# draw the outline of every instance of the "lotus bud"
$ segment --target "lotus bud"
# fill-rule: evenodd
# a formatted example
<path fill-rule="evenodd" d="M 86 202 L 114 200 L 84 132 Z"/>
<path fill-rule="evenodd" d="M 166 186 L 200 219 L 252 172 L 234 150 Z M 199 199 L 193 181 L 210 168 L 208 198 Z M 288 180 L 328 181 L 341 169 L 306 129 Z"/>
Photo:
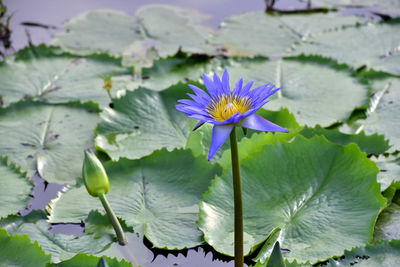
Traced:
<path fill-rule="evenodd" d="M 93 152 L 88 149 L 85 151 L 85 155 L 82 172 L 84 183 L 89 194 L 94 197 L 98 197 L 102 194 L 106 194 L 109 190 L 110 186 L 108 177 L 106 172 L 102 164 Z"/>

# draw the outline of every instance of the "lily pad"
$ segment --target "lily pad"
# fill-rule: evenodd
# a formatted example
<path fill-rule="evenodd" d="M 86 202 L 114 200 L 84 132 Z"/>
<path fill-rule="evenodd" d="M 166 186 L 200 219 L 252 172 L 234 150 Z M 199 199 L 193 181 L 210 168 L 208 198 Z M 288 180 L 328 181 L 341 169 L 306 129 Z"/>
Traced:
<path fill-rule="evenodd" d="M 8 235 L 7 231 L 3 229 L 0 229 L 0 266 L 26 267 L 27 266 L 46 266 L 46 264 L 50 262 L 50 255 L 46 255 L 42 248 L 36 243 L 38 242 L 32 243 L 28 236 L 24 235 Z"/>
<path fill-rule="evenodd" d="M 279 110 L 284 107 L 289 109 L 290 112 L 294 113 L 298 122 L 302 125 L 314 126 L 318 124 L 325 127 L 337 122 L 344 121 L 348 118 L 353 110 L 357 107 L 365 105 L 368 100 L 368 92 L 365 87 L 350 76 L 348 71 L 337 68 L 331 68 L 331 62 L 324 61 L 318 58 L 300 58 L 296 60 L 285 60 L 269 61 L 262 59 L 235 61 L 231 61 L 231 66 L 227 67 L 231 77 L 231 81 L 235 81 L 244 76 L 247 81 L 255 80 L 255 86 L 271 83 L 282 89 L 269 98 L 272 100 L 264 106 L 266 109 L 275 110 Z"/>
<path fill-rule="evenodd" d="M 322 261 L 334 255 L 341 255 L 345 250 L 371 241 L 374 225 L 379 213 L 386 206 L 386 201 L 380 193 L 380 188 L 376 180 L 378 169 L 354 143 L 344 147 L 331 143 L 323 137 L 314 137 L 310 139 L 298 136 L 293 142 L 266 146 L 258 153 L 254 153 L 251 158 L 245 158 L 241 163 L 244 210 L 244 250 L 247 255 L 263 242 L 275 227 L 280 227 L 281 231 L 278 240 L 283 248 L 291 250 L 283 256 L 290 261 L 296 260 L 300 263 Z M 233 197 L 231 169 L 224 169 L 222 176 L 215 179 L 201 201 L 198 225 L 203 232 L 205 240 L 218 251 L 233 256 Z M 257 258 L 265 260 L 269 255 L 258 255 Z"/>
<path fill-rule="evenodd" d="M 0 192 L 0 218 L 5 217 L 11 214 L 15 214 L 28 206 L 30 199 L 29 194 L 31 193 L 33 186 L 33 182 L 27 178 L 25 173 L 21 173 L 18 168 L 13 165 L 8 164 L 6 158 L 0 158 L 0 179 L 1 183 Z"/>
<path fill-rule="evenodd" d="M 180 82 L 185 82 L 189 80 L 195 81 L 200 79 L 201 74 L 205 72 L 205 67 L 209 61 L 208 58 L 202 57 L 192 57 L 188 58 L 182 55 L 171 57 L 165 59 L 161 59 L 154 62 L 154 65 L 150 68 L 144 68 L 141 72 L 141 79 L 134 81 L 132 88 L 142 87 L 156 91 L 162 91 Z"/>
<path fill-rule="evenodd" d="M 325 57 L 336 59 L 339 63 L 344 63 L 356 69 L 364 66 L 368 69 L 372 69 L 398 75 L 400 75 L 400 52 L 399 48 L 400 42 L 400 22 L 394 23 L 369 24 L 357 27 L 352 27 L 336 31 L 328 32 L 314 37 L 298 46 L 295 54 L 302 53 L 306 55 L 319 55 Z"/>
<path fill-rule="evenodd" d="M 390 144 L 394 150 L 400 150 L 400 127 L 393 127 L 400 124 L 399 117 L 393 114 L 400 114 L 400 78 L 390 78 L 385 80 L 377 81 L 373 84 L 373 86 L 377 92 L 375 94 L 376 101 L 372 102 L 367 112 L 367 118 L 357 122 L 361 125 L 359 129 L 364 129 L 365 133 L 368 134 L 376 133 L 383 134 L 388 138 Z"/>
<path fill-rule="evenodd" d="M 400 205 L 395 203 L 391 203 L 390 206 L 383 210 L 379 216 L 375 228 L 374 236 L 374 240 L 389 240 L 396 239 L 400 240 Z"/>
<path fill-rule="evenodd" d="M 371 159 L 376 162 L 377 165 L 380 170 L 379 174 L 378 175 L 378 182 L 381 183 L 381 190 L 383 191 L 387 189 L 390 185 L 394 185 L 397 189 L 400 189 L 400 158 L 396 158 L 396 156 L 390 156 L 386 157 L 382 155 L 378 157 L 372 157 Z"/>
<path fill-rule="evenodd" d="M 114 108 L 106 108 L 100 115 L 102 119 L 96 130 L 97 135 L 96 140 L 96 148 L 107 153 L 113 161 L 123 157 L 130 159 L 137 159 L 150 154 L 156 150 L 164 148 L 171 150 L 175 148 L 183 148 L 186 144 L 186 140 L 190 130 L 190 120 L 182 113 L 174 109 L 178 99 L 185 98 L 185 91 L 188 91 L 187 86 L 181 83 L 162 92 L 157 92 L 142 88 L 132 91 L 127 91 L 125 96 L 114 100 Z"/>
<path fill-rule="evenodd" d="M 246 135 L 246 137 L 241 138 L 238 144 L 239 158 L 241 160 L 251 157 L 253 153 L 260 152 L 266 144 L 274 144 L 278 143 L 287 142 L 297 135 L 304 128 L 297 123 L 293 114 L 289 113 L 287 109 L 284 109 L 278 112 L 262 110 L 258 112 L 260 116 L 261 115 L 268 120 L 285 128 L 289 130 L 289 133 L 281 133 L 277 132 L 273 133 L 257 132 L 251 135 L 250 133 Z M 231 164 L 231 153 L 230 146 L 226 144 L 226 148 L 223 153 L 218 163 L 225 168 L 230 168 Z M 238 130 L 239 134 L 241 132 Z"/>
<path fill-rule="evenodd" d="M 120 261 L 114 258 L 110 258 L 105 256 L 101 257 L 98 257 L 81 253 L 76 255 L 72 258 L 68 260 L 60 262 L 61 263 L 55 264 L 50 264 L 45 267 L 70 267 L 91 266 L 95 266 L 102 267 L 100 266 L 109 267 L 133 267 L 132 263 L 128 262 L 124 260 Z M 103 262 L 102 265 L 100 265 L 100 262 Z"/>
<path fill-rule="evenodd" d="M 83 159 L 83 150 L 94 146 L 93 141 L 94 136 L 93 132 L 98 120 L 98 116 L 97 112 L 89 112 L 85 107 L 56 105 L 56 106 L 42 103 L 24 102 L 20 102 L 0 111 L 0 156 L 8 156 L 9 162 L 20 165 L 22 170 L 27 172 L 30 177 L 37 171 L 43 179 L 49 182 L 74 184 L 77 177 L 81 176 L 81 170 Z"/>
<path fill-rule="evenodd" d="M 78 253 L 87 253 L 91 254 L 99 252 L 105 249 L 105 247 L 114 241 L 113 236 L 109 234 L 96 235 L 88 234 L 81 236 L 63 234 L 59 233 L 53 234 L 48 231 L 51 225 L 41 218 L 46 217 L 43 211 L 37 211 L 24 217 L 16 216 L 10 216 L 7 218 L 0 221 L 1 227 L 6 229 L 9 234 L 28 235 L 31 240 L 35 240 L 43 249 L 47 253 L 51 254 L 52 262 L 58 263 L 59 262 L 73 257 Z"/>
<path fill-rule="evenodd" d="M 332 142 L 337 143 L 342 145 L 346 145 L 350 143 L 355 143 L 359 146 L 361 151 L 365 152 L 369 155 L 373 154 L 378 155 L 383 153 L 390 148 L 388 140 L 382 135 L 374 134 L 370 135 L 366 135 L 362 130 L 359 134 L 349 134 L 341 133 L 339 130 L 325 129 L 318 125 L 314 128 L 305 127 L 300 133 L 302 135 L 309 138 L 315 135 L 322 135 Z"/>
<path fill-rule="evenodd" d="M 327 265 L 327 266 L 332 267 L 336 267 L 349 266 L 355 265 L 361 267 L 373 267 L 377 266 L 388 267 L 397 266 L 400 260 L 400 240 L 394 240 L 390 241 L 377 242 L 373 246 L 369 245 L 365 246 L 366 247 L 355 248 L 350 251 L 346 251 L 344 255 L 344 259 L 336 260 L 331 259 Z"/>
<path fill-rule="evenodd" d="M 203 242 L 202 234 L 194 222 L 198 219 L 198 202 L 201 198 L 202 193 L 207 190 L 212 178 L 218 173 L 220 168 L 207 162 L 205 158 L 194 158 L 190 151 L 178 150 L 169 152 L 164 149 L 140 160 L 131 161 L 122 159 L 117 162 L 111 162 L 104 164 L 110 180 L 110 190 L 107 197 L 117 216 L 121 217 L 130 226 L 142 226 L 144 235 L 158 248 L 179 249 L 196 246 Z M 86 191 L 85 186 L 69 189 L 58 198 L 52 201 L 49 221 L 53 223 L 78 222 L 87 217 L 90 211 L 96 209 L 102 211 L 100 201 L 90 196 Z"/>
<path fill-rule="evenodd" d="M 103 10 L 91 11 L 77 16 L 64 25 L 65 32 L 57 36 L 52 43 L 69 52 L 81 55 L 89 55 L 93 53 L 108 53 L 115 57 L 123 57 L 124 65 L 133 65 L 137 68 L 152 66 L 152 60 L 162 57 L 172 56 L 181 51 L 192 54 L 215 54 L 215 48 L 206 41 L 211 30 L 201 24 L 208 16 L 194 10 L 169 5 L 154 4 L 144 6 L 138 9 L 135 16 L 129 16 L 121 12 L 110 10 Z"/>
<path fill-rule="evenodd" d="M 156 4 L 152 4 L 141 7 L 137 10 L 136 15 L 140 21 L 145 30 L 147 39 L 146 41 L 150 40 L 154 43 L 154 47 L 162 58 L 173 55 L 180 51 L 186 52 L 192 54 L 215 54 L 215 49 L 207 40 L 212 30 L 202 25 L 202 22 L 209 17 L 209 16 L 192 9 L 184 8 L 170 5 Z"/>
<path fill-rule="evenodd" d="M 140 24 L 135 17 L 129 16 L 122 12 L 113 10 L 97 10 L 87 12 L 79 15 L 69 20 L 64 26 L 65 32 L 60 34 L 53 40 L 53 44 L 59 46 L 63 49 L 72 53 L 82 55 L 89 55 L 95 53 L 108 53 L 113 56 L 118 57 L 122 56 L 125 50 L 136 41 L 145 39 L 145 34 Z"/>
<path fill-rule="evenodd" d="M 4 107 L 21 100 L 29 98 L 46 102 L 53 103 L 81 102 L 83 103 L 91 101 L 97 103 L 102 107 L 108 106 L 110 100 L 105 89 L 103 89 L 104 82 L 99 76 L 107 76 L 111 73 L 122 78 L 129 74 L 129 70 L 121 68 L 119 62 L 108 57 L 104 56 L 98 56 L 83 58 L 67 54 L 57 55 L 53 52 L 53 49 L 43 45 L 38 47 L 34 47 L 34 53 L 28 49 L 21 51 L 16 55 L 6 58 L 0 65 L 0 95 L 2 99 Z"/>
<path fill-rule="evenodd" d="M 264 12 L 252 12 L 230 17 L 224 21 L 221 25 L 220 31 L 215 34 L 211 40 L 211 42 L 219 46 L 225 54 L 237 56 L 282 56 L 286 54 L 291 50 L 293 45 L 313 35 L 317 35 L 322 32 L 333 30 L 348 25 L 354 25 L 361 20 L 354 16 L 337 16 L 333 14 L 325 15 L 319 14 L 305 15 L 273 16 Z"/>

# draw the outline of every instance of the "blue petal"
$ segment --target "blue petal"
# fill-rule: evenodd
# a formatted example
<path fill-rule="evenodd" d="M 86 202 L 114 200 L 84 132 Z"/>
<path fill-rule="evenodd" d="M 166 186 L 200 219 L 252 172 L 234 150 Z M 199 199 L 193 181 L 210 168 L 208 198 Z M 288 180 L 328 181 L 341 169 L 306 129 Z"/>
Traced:
<path fill-rule="evenodd" d="M 209 102 L 212 100 L 208 94 L 203 90 L 199 88 L 196 86 L 189 84 L 188 86 L 191 88 L 196 95 Z"/>
<path fill-rule="evenodd" d="M 280 132 L 289 132 L 288 130 L 273 123 L 254 113 L 246 118 L 242 120 L 241 127 L 257 130 L 261 131 Z"/>
<path fill-rule="evenodd" d="M 214 125 L 213 130 L 212 136 L 212 140 L 208 157 L 208 160 L 210 160 L 222 145 L 223 145 L 230 134 L 234 126 L 235 125 L 229 124 L 227 125 Z"/>
<path fill-rule="evenodd" d="M 207 89 L 209 93 L 212 98 L 216 98 L 218 95 L 218 93 L 215 88 L 214 85 L 213 81 L 205 74 L 203 74 L 203 80 L 204 84 Z"/>
<path fill-rule="evenodd" d="M 248 93 L 254 82 L 255 81 L 252 81 L 250 82 L 243 87 L 240 93 L 241 96 L 247 96 Z"/>
<path fill-rule="evenodd" d="M 222 83 L 219 77 L 216 73 L 214 73 L 214 77 L 213 78 L 214 84 L 217 94 L 217 95 L 221 95 L 224 94 L 224 91 Z"/>
<path fill-rule="evenodd" d="M 241 77 L 236 84 L 234 89 L 233 91 L 233 95 L 240 95 L 240 92 L 242 88 L 243 83 L 243 79 Z"/>
<path fill-rule="evenodd" d="M 222 77 L 222 84 L 224 93 L 228 95 L 231 93 L 229 81 L 229 75 L 227 69 L 225 69 L 225 70 Z"/>

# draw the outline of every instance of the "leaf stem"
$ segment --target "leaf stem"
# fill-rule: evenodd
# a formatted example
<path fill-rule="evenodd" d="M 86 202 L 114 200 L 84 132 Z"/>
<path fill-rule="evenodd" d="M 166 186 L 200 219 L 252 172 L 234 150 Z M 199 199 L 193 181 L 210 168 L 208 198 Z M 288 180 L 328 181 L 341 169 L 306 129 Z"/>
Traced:
<path fill-rule="evenodd" d="M 239 159 L 238 152 L 236 132 L 236 127 L 234 127 L 230 135 L 231 152 L 232 170 L 233 180 L 234 202 L 234 247 L 235 267 L 244 267 L 243 242 L 243 212 L 241 180 Z"/>
<path fill-rule="evenodd" d="M 115 231 L 118 241 L 120 245 L 125 246 L 127 243 L 124 232 L 118 220 L 109 203 L 104 193 L 100 193 L 98 196 L 108 216 Z"/>

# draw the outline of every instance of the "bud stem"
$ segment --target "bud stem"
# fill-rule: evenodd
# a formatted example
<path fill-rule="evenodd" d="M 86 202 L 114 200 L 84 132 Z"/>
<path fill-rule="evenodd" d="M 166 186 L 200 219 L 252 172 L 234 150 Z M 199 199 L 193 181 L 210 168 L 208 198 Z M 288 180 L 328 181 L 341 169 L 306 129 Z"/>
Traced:
<path fill-rule="evenodd" d="M 118 241 L 120 245 L 125 246 L 127 243 L 124 232 L 118 220 L 109 203 L 104 193 L 99 193 L 98 196 L 108 216 L 115 231 Z"/>

